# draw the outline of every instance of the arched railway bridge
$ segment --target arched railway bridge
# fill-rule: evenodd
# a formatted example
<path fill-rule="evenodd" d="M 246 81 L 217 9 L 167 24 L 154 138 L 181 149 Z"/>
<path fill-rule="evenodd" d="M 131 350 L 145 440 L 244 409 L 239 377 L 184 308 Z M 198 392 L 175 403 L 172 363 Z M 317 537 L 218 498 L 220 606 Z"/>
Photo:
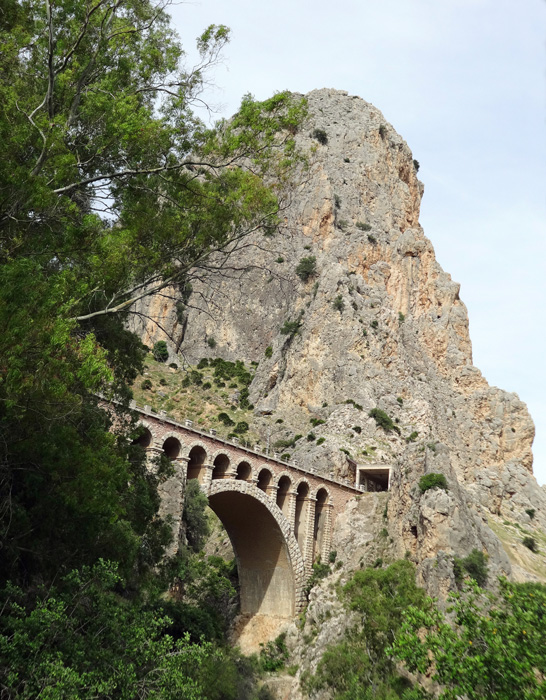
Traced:
<path fill-rule="evenodd" d="M 304 588 L 315 561 L 328 559 L 334 522 L 349 500 L 362 493 L 362 489 L 349 482 L 328 477 L 261 451 L 240 445 L 236 439 L 228 441 L 217 438 L 215 429 L 208 432 L 195 429 L 191 421 L 179 423 L 166 416 L 165 412 L 155 413 L 148 406 L 140 407 L 133 403 L 132 407 L 140 416 L 141 433 L 137 441 L 147 452 L 151 462 L 156 455 L 164 454 L 173 462 L 174 475 L 160 485 L 161 516 L 170 516 L 175 534 L 171 555 L 176 551 L 183 507 L 184 488 L 188 479 L 197 479 L 213 510 L 224 525 L 233 546 L 239 573 L 241 614 L 248 619 L 256 615 L 290 619 L 302 609 L 305 601 Z"/>

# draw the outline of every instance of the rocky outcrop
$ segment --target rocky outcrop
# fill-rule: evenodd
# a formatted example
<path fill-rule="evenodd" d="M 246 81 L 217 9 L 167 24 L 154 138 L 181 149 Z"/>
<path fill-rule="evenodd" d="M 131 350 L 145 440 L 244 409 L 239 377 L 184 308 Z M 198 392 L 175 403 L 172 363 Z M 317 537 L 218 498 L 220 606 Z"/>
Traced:
<path fill-rule="evenodd" d="M 463 556 L 476 547 L 489 555 L 491 573 L 545 579 L 541 556 L 523 551 L 517 530 L 528 529 L 541 543 L 546 525 L 546 498 L 532 475 L 533 424 L 524 403 L 515 395 L 490 386 L 472 362 L 467 311 L 459 295 L 459 286 L 437 263 L 432 245 L 419 225 L 419 210 L 424 188 L 417 175 L 417 165 L 408 146 L 374 106 L 342 91 L 318 90 L 307 95 L 311 117 L 297 138 L 299 147 L 308 153 L 311 167 L 294 190 L 281 235 L 260 239 L 242 251 L 227 275 L 196 286 L 188 307 L 177 314 L 173 302 L 153 298 L 140 308 L 149 316 L 155 315 L 168 332 L 170 345 L 192 363 L 204 356 L 259 363 L 250 393 L 263 445 L 303 435 L 289 452 L 303 464 L 344 476 L 353 476 L 355 464 L 392 464 L 392 487 L 388 502 L 389 557 L 408 556 L 417 563 L 420 578 L 432 594 L 443 596 L 453 584 L 452 555 Z M 379 536 L 361 528 L 357 515 L 378 496 L 365 493 L 353 513 L 351 556 L 344 557 L 344 568 L 366 557 L 366 543 Z M 444 473 L 450 489 L 419 493 L 418 480 L 426 472 Z M 389 433 L 368 415 L 372 408 L 380 408 L 394 421 Z M 163 336 L 159 327 L 144 324 L 139 330 L 149 344 Z M 308 278 L 297 270 L 303 258 L 314 258 Z"/>

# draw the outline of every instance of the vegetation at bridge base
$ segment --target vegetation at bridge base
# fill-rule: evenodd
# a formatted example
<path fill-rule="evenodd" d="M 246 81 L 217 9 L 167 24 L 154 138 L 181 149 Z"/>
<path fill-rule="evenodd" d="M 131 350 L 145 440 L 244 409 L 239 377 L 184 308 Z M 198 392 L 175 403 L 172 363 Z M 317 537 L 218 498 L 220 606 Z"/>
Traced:
<path fill-rule="evenodd" d="M 202 64 L 192 71 L 182 65 L 183 51 L 161 6 L 150 0 L 37 1 L 4 0 L 0 13 L 0 328 L 0 651 L 2 697 L 242 697 L 236 681 L 225 681 L 225 692 L 207 687 L 199 669 L 214 668 L 213 679 L 229 672 L 237 679 L 239 661 L 216 642 L 186 642 L 180 625 L 175 639 L 162 612 L 162 595 L 174 577 L 173 569 L 160 567 L 171 530 L 158 516 L 158 483 L 166 475 L 147 472 L 142 449 L 130 442 L 135 422 L 123 408 L 115 419 L 100 406 L 97 393 L 129 405 L 131 384 L 142 370 L 147 348 L 125 326 L 139 298 L 169 286 L 189 291 L 193 273 L 207 274 L 251 232 L 271 235 L 277 227 L 291 176 L 300 165 L 293 138 L 306 106 L 283 92 L 260 104 L 247 95 L 235 120 L 209 130 L 192 114 L 192 107 L 230 34 L 225 26 L 209 27 L 197 41 Z M 199 578 L 223 577 L 217 565 L 204 560 L 210 570 Z M 125 693 L 132 674 L 138 693 Z M 200 621 L 191 627 L 197 641 Z M 203 625 L 204 638 L 215 636 Z"/>
<path fill-rule="evenodd" d="M 303 689 L 312 697 L 318 692 L 327 689 L 337 700 L 420 700 L 427 696 L 418 688 L 414 688 L 409 681 L 398 674 L 394 659 L 387 652 L 403 622 L 403 611 L 412 604 L 416 610 L 429 610 L 432 604 L 422 589 L 418 588 L 415 582 L 415 568 L 409 561 L 401 560 L 384 569 L 371 568 L 356 572 L 339 593 L 346 608 L 354 613 L 356 622 L 347 630 L 342 641 L 329 647 L 320 661 L 315 675 L 307 674 L 302 680 Z"/>

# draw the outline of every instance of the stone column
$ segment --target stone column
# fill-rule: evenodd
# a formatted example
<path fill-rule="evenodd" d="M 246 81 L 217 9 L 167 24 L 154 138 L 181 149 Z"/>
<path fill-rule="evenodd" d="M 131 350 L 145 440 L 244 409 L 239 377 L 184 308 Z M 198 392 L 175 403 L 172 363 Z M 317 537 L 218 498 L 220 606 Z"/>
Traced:
<path fill-rule="evenodd" d="M 290 525 L 291 529 L 294 534 L 295 530 L 295 525 L 296 505 L 297 491 L 293 490 L 289 490 L 286 494 L 285 506 L 283 510 L 284 514 Z"/>
<path fill-rule="evenodd" d="M 201 467 L 202 471 L 202 480 L 200 483 L 202 491 L 206 494 L 209 493 L 212 480 L 212 473 L 214 468 L 213 464 L 204 463 Z"/>
<path fill-rule="evenodd" d="M 276 503 L 277 494 L 278 490 L 278 486 L 274 484 L 270 484 L 272 485 L 267 486 L 265 492 L 268 497 L 275 503 Z"/>
<path fill-rule="evenodd" d="M 322 545 L 322 550 L 320 553 L 322 562 L 327 562 L 331 548 L 332 525 L 333 519 L 333 504 L 326 504 L 323 506 L 325 515 L 324 522 L 324 527 Z"/>
<path fill-rule="evenodd" d="M 145 459 L 146 461 L 146 468 L 148 472 L 156 473 L 157 469 L 156 465 L 154 463 L 155 458 L 163 453 L 162 448 L 153 446 L 145 448 L 144 447 L 146 455 Z"/>
<path fill-rule="evenodd" d="M 168 517 L 172 524 L 172 533 L 173 539 L 166 551 L 166 556 L 173 556 L 178 551 L 179 543 L 179 536 L 183 510 L 188 458 L 181 457 L 172 460 L 174 474 L 158 485 L 158 492 L 160 499 L 159 516 L 164 519 Z"/>
<path fill-rule="evenodd" d="M 313 561 L 314 538 L 315 520 L 315 514 L 316 498 L 311 496 L 305 497 L 305 507 L 306 511 L 305 516 L 305 538 L 303 542 L 303 549 L 302 553 L 306 575 L 308 576 L 312 573 Z"/>

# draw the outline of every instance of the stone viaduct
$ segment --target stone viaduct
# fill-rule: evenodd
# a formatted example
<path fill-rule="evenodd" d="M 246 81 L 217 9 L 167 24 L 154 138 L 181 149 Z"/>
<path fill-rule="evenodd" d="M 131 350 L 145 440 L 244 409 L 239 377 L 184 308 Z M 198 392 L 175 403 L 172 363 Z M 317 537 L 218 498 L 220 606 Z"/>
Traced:
<path fill-rule="evenodd" d="M 236 440 L 228 441 L 217 438 L 213 429 L 209 433 L 194 429 L 191 421 L 179 424 L 162 413 L 156 414 L 147 406 L 143 408 L 132 405 L 140 416 L 141 434 L 137 441 L 148 453 L 150 459 L 164 453 L 173 463 L 175 474 L 160 486 L 162 505 L 161 514 L 172 519 L 175 537 L 170 554 L 176 551 L 182 514 L 185 483 L 189 479 L 197 479 L 208 498 L 210 506 L 224 525 L 233 546 L 239 573 L 241 614 L 248 618 L 259 615 L 290 619 L 302 609 L 305 601 L 304 589 L 314 561 L 320 558 L 327 562 L 330 549 L 332 528 L 337 515 L 350 499 L 363 492 L 353 484 L 318 474 L 295 463 L 283 461 L 276 455 L 264 454 L 258 447 L 251 449 L 240 445 Z"/>

